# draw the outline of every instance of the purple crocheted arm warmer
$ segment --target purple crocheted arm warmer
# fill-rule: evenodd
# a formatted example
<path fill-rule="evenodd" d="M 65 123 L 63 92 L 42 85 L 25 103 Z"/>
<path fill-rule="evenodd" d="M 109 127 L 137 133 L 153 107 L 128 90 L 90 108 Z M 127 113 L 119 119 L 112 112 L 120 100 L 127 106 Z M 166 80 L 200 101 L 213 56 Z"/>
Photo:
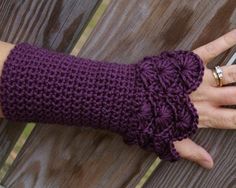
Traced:
<path fill-rule="evenodd" d="M 204 69 L 202 60 L 195 53 L 188 51 L 166 51 L 156 56 L 147 56 L 136 63 L 132 64 L 124 64 L 113 62 L 105 62 L 77 57 L 41 48 L 25 43 L 18 43 L 11 51 L 4 63 L 1 79 L 0 87 L 0 99 L 4 116 L 9 120 L 30 122 L 51 123 L 80 126 L 88 126 L 96 128 L 105 129 L 115 132 L 121 135 L 126 144 L 137 144 L 145 150 L 155 152 L 161 159 L 171 161 L 177 161 L 181 157 L 174 147 L 173 141 L 181 140 L 194 134 L 197 130 L 198 118 L 197 112 L 190 100 L 189 94 L 199 86 L 202 80 Z"/>

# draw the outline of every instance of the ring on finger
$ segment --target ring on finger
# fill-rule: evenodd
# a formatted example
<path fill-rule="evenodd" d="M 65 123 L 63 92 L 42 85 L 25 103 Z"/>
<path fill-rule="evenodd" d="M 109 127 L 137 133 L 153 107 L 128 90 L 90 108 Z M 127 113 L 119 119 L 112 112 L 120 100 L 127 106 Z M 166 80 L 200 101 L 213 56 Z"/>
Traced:
<path fill-rule="evenodd" d="M 222 87 L 223 85 L 223 71 L 221 67 L 220 66 L 216 66 L 215 69 L 215 71 L 218 77 L 219 81 L 219 86 Z"/>
<path fill-rule="evenodd" d="M 219 79 L 217 75 L 217 74 L 213 68 L 212 71 L 214 78 L 216 82 L 217 87 L 219 84 Z"/>
<path fill-rule="evenodd" d="M 214 77 L 217 84 L 217 86 L 218 86 L 222 87 L 223 85 L 223 71 L 220 66 L 216 66 L 212 71 Z"/>

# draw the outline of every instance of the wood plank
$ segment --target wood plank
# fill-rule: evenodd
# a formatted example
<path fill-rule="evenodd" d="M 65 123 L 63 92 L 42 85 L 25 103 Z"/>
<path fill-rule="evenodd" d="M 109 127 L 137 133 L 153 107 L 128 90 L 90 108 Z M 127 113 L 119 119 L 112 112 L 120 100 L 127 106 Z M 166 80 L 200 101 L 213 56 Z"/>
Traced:
<path fill-rule="evenodd" d="M 143 154 L 143 158 L 134 156 L 141 154 L 137 148 L 130 148 L 126 145 L 122 145 L 122 139 L 114 134 L 109 134 L 105 131 L 99 131 L 89 128 L 67 127 L 59 125 L 38 125 L 38 128 L 34 130 L 31 136 L 27 141 L 26 146 L 22 151 L 14 164 L 7 177 L 7 178 L 1 183 L 7 187 L 68 187 L 72 188 L 83 187 L 126 187 L 126 183 L 130 182 L 133 177 L 135 179 L 140 170 L 143 170 L 142 161 L 148 159 L 148 153 Z M 126 153 L 128 149 L 130 153 Z"/>
<path fill-rule="evenodd" d="M 0 121 L 1 126 L 0 127 L 0 149 L 1 147 L 0 154 L 0 167 L 1 167 L 11 151 L 11 148 L 13 148 L 22 131 L 24 130 L 25 124 L 24 124 L 17 122 L 10 122 L 10 123 L 5 119 L 1 119 Z"/>
<path fill-rule="evenodd" d="M 65 52 L 70 52 L 76 43 L 91 16 L 96 8 L 100 4 L 101 0 L 92 1 L 78 0 L 69 0 L 65 1 L 59 0 L 53 0 L 49 1 L 45 0 L 33 0 L 35 1 L 27 0 L 23 1 L 15 0 L 2 0 L 0 3 L 0 40 L 15 43 L 26 41 L 32 44 L 35 44 L 43 47 Z M 0 169 L 15 143 L 21 134 L 25 126 L 25 123 L 13 122 L 6 122 L 4 119 L 4 123 L 0 126 L 0 148 Z"/>
<path fill-rule="evenodd" d="M 55 125 L 38 125 L 14 164 L 14 167 L 2 183 L 8 187 L 84 187 L 88 188 L 93 187 L 134 187 L 155 158 L 155 154 L 146 152 L 135 146 L 128 146 L 124 144 L 119 136 L 105 131 Z M 222 34 L 234 26 L 234 20 L 224 19 L 233 15 L 235 7 L 235 1 L 230 0 L 214 1 L 192 0 L 186 1 L 178 0 L 174 1 L 168 0 L 164 1 L 158 0 L 122 0 L 116 1 L 114 0 L 104 16 L 94 31 L 79 55 L 85 57 L 101 60 L 114 61 L 122 63 L 134 63 L 145 55 L 150 55 L 157 54 L 163 50 L 178 49 L 190 49 L 205 43 Z M 217 59 L 219 61 L 224 58 L 224 54 Z M 214 145 L 212 151 L 217 151 Z M 209 37 L 204 37 L 207 32 Z M 226 13 L 226 9 L 228 17 L 224 17 Z M 192 163 L 191 168 L 196 167 Z"/>
<path fill-rule="evenodd" d="M 11 0 L 9 1 L 5 0 L 0 1 L 0 36 L 1 40 L 16 43 L 22 41 L 27 41 L 31 43 L 36 44 L 45 48 L 55 49 L 55 50 L 70 53 L 73 48 L 85 27 L 92 15 L 91 12 L 93 12 L 101 2 L 101 0 L 90 1 L 78 0 L 69 0 L 65 1 L 61 0 L 53 0 L 49 1 L 45 0 L 36 0 L 32 1 L 28 0 L 24 1 L 20 0 Z"/>

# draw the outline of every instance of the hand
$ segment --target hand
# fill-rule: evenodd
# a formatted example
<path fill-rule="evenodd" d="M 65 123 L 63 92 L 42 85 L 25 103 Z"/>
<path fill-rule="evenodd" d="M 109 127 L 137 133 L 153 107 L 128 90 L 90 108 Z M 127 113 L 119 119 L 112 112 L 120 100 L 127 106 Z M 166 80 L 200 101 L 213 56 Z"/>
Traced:
<path fill-rule="evenodd" d="M 236 109 L 224 108 L 220 105 L 231 105 L 236 104 L 236 87 L 232 86 L 222 87 L 218 87 L 214 78 L 211 70 L 206 67 L 206 64 L 210 62 L 214 58 L 226 50 L 232 47 L 236 44 L 236 28 L 234 30 L 207 44 L 194 50 L 193 52 L 199 55 L 203 61 L 205 65 L 205 69 L 202 83 L 199 86 L 196 91 L 192 92 L 189 96 L 194 105 L 197 110 L 199 117 L 199 121 L 198 128 L 207 128 L 230 129 L 236 129 Z M 214 163 L 211 156 L 205 149 L 188 138 L 179 141 L 175 141 L 174 144 L 176 149 L 179 153 L 181 157 L 195 162 L 208 169 L 212 168 Z M 225 85 L 231 83 L 236 82 L 236 64 L 231 66 L 222 66 L 223 74 L 223 84 Z"/>

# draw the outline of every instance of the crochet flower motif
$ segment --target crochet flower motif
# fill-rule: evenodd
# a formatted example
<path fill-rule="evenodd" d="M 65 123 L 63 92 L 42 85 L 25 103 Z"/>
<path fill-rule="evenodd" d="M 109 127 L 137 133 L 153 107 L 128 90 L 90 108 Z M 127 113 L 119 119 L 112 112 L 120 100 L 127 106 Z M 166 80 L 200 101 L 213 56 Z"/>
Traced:
<path fill-rule="evenodd" d="M 202 81 L 204 70 L 203 62 L 195 53 L 188 51 L 179 51 L 162 52 L 159 56 L 149 56 L 145 57 L 137 64 L 140 80 L 144 84 L 137 91 L 143 93 L 144 99 L 140 103 L 140 109 L 135 112 L 134 118 L 138 118 L 138 127 L 132 129 L 133 134 L 127 136 L 124 140 L 127 144 L 138 143 L 143 148 L 149 151 L 153 151 L 162 159 L 172 161 L 170 162 L 177 161 L 180 157 L 174 146 L 173 142 L 177 140 L 181 140 L 194 134 L 197 131 L 198 117 L 197 111 L 187 95 L 196 90 Z"/>

